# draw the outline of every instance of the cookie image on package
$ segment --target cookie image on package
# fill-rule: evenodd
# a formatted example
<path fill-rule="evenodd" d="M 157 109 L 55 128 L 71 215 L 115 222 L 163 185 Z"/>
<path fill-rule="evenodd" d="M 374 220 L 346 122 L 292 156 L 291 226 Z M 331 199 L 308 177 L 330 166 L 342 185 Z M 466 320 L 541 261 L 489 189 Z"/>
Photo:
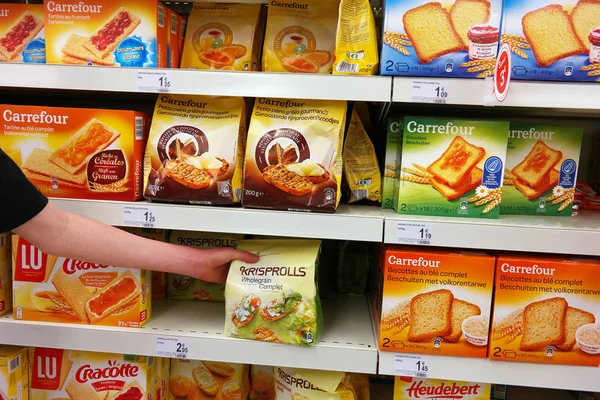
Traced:
<path fill-rule="evenodd" d="M 453 299 L 454 297 L 451 291 L 443 289 L 438 290 L 417 295 L 411 300 L 410 311 L 410 326 L 408 334 L 408 340 L 414 342 L 425 341 L 437 337 L 449 336 L 452 332 L 452 321 L 451 314 Z"/>
<path fill-rule="evenodd" d="M 44 26 L 44 21 L 34 15 L 28 11 L 25 11 L 0 37 L 0 61 L 7 61 L 15 59 L 24 49 L 27 44 L 37 36 Z"/>

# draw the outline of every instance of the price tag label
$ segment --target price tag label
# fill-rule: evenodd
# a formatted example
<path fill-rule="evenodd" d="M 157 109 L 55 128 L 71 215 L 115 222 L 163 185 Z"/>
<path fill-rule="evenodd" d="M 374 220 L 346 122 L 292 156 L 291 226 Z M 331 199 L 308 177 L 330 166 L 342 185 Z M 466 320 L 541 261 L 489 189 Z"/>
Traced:
<path fill-rule="evenodd" d="M 156 228 L 157 218 L 156 211 L 153 207 L 141 206 L 124 206 L 123 211 L 123 219 L 122 217 L 123 226 L 145 228 Z"/>
<path fill-rule="evenodd" d="M 183 338 L 165 337 L 156 337 L 156 349 L 157 355 L 163 357 L 184 359 L 188 358 L 189 348 L 188 344 L 187 339 Z"/>
<path fill-rule="evenodd" d="M 436 81 L 414 80 L 412 87 L 412 96 L 413 102 L 428 103 L 436 103 L 443 104 L 448 102 L 449 88 L 448 81 Z"/>
<path fill-rule="evenodd" d="M 428 378 L 429 363 L 427 357 L 422 355 L 395 354 L 394 361 L 394 375 L 398 376 L 402 376 L 422 378 Z"/>
<path fill-rule="evenodd" d="M 167 71 L 138 71 L 136 79 L 137 92 L 162 93 L 170 93 L 172 86 L 171 73 Z"/>
<path fill-rule="evenodd" d="M 432 240 L 432 227 L 428 224 L 398 222 L 396 230 L 397 243 L 403 244 L 430 245 Z"/>

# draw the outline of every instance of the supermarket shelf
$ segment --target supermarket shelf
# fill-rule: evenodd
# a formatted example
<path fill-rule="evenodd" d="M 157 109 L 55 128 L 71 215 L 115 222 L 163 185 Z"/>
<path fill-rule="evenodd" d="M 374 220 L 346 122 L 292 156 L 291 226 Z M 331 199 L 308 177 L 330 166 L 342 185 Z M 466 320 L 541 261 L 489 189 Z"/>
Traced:
<path fill-rule="evenodd" d="M 394 77 L 392 102 L 413 102 L 412 93 L 413 81 L 448 81 L 448 91 L 447 104 L 458 105 L 469 105 L 515 107 L 576 109 L 598 110 L 598 105 L 596 100 L 600 95 L 600 85 L 591 83 L 547 82 L 511 81 L 508 95 L 503 103 L 498 103 L 492 94 L 492 86 L 491 79 L 484 80 L 476 79 L 456 79 L 405 77 Z"/>
<path fill-rule="evenodd" d="M 166 72 L 171 83 L 171 93 L 182 94 L 224 95 L 254 97 L 265 97 L 309 99 L 348 100 L 390 102 L 392 78 L 372 76 L 340 76 L 313 74 L 274 73 L 256 72 L 233 72 L 169 69 L 147 69 L 50 65 L 0 64 L 0 86 L 6 87 L 121 92 L 137 92 L 137 80 L 139 71 L 150 72 L 157 71 Z"/>
<path fill-rule="evenodd" d="M 477 359 L 473 358 L 426 355 L 425 360 L 428 365 L 428 378 L 514 385 L 521 386 L 590 391 L 595 392 L 600 391 L 599 368 L 587 367 L 560 365 L 555 365 L 494 361 L 487 359 Z M 394 352 L 380 352 L 379 359 L 379 374 L 394 375 Z"/>
<path fill-rule="evenodd" d="M 501 215 L 498 220 L 488 219 L 458 218 L 400 215 L 396 214 L 393 210 L 382 210 L 385 217 L 384 238 L 384 243 L 398 243 L 397 232 L 398 223 L 408 223 L 423 224 L 429 229 L 432 236 L 429 245 L 434 246 L 492 250 L 504 250 L 575 254 L 599 256 L 600 252 L 598 244 L 600 240 L 600 212 L 582 212 L 574 217 L 547 217 L 508 215 Z"/>
<path fill-rule="evenodd" d="M 156 218 L 155 228 L 230 233 L 251 234 L 296 237 L 381 242 L 383 229 L 383 215 L 378 207 L 340 205 L 337 212 L 333 214 L 275 211 L 228 207 L 195 206 L 142 202 L 133 203 L 129 202 L 82 200 L 52 199 L 53 203 L 64 210 L 82 215 L 115 226 L 123 226 L 123 207 L 133 206 L 148 207 Z"/>
<path fill-rule="evenodd" d="M 214 360 L 231 362 L 366 373 L 376 373 L 377 363 L 377 350 L 370 324 L 366 299 L 361 296 L 341 296 L 323 301 L 325 324 L 321 342 L 312 348 L 230 338 L 223 335 L 224 315 L 224 303 L 160 301 L 155 302 L 151 319 L 142 329 L 132 329 L 16 321 L 9 317 L 0 318 L 0 337 L 3 344 L 50 347 L 66 349 L 146 355 L 156 355 L 156 339 L 161 336 L 187 340 L 188 358 L 202 360 Z"/>

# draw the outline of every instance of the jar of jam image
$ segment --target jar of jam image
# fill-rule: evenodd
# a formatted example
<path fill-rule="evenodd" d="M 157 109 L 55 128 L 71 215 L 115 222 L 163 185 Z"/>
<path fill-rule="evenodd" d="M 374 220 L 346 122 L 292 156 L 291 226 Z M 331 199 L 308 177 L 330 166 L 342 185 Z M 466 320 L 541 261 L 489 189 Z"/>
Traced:
<path fill-rule="evenodd" d="M 589 53 L 589 57 L 590 63 L 600 63 L 600 26 L 599 26 L 592 29 L 588 38 L 590 43 Z"/>
<path fill-rule="evenodd" d="M 499 37 L 499 28 L 484 24 L 472 25 L 468 31 L 469 47 L 469 58 L 472 60 L 478 60 L 491 59 L 497 56 Z"/>

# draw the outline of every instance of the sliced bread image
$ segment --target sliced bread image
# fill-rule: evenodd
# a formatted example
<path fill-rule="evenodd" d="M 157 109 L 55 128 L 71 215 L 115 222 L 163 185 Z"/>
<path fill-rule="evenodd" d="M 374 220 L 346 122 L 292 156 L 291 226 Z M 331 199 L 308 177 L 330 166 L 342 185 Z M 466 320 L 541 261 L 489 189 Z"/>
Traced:
<path fill-rule="evenodd" d="M 577 35 L 570 20 L 569 14 L 563 9 L 561 5 L 553 4 L 532 11 L 524 15 L 522 22 L 523 31 L 531 47 L 537 62 L 542 67 L 546 67 L 561 59 L 585 52 L 586 48 Z"/>
<path fill-rule="evenodd" d="M 600 1 L 596 0 L 579 0 L 577 4 L 573 9 L 570 16 L 572 24 L 580 41 L 584 44 L 587 52 L 589 52 L 589 35 L 592 29 L 600 26 Z"/>
<path fill-rule="evenodd" d="M 559 174 L 558 170 L 554 169 L 547 174 L 537 188 L 532 188 L 518 178 L 514 179 L 513 184 L 528 200 L 532 200 L 537 198 L 544 194 L 547 191 L 551 189 L 557 185 L 559 178 Z"/>
<path fill-rule="evenodd" d="M 430 178 L 430 184 L 449 201 L 453 200 L 478 187 L 482 181 L 483 171 L 479 168 L 475 167 L 467 174 L 456 188 L 453 188 L 435 178 Z"/>
<path fill-rule="evenodd" d="M 525 307 L 523 317 L 523 333 L 520 345 L 520 349 L 524 351 L 530 351 L 541 350 L 548 346 L 556 346 L 564 343 L 566 338 L 566 316 L 568 304 L 564 298 L 556 297 L 549 299 L 531 303 Z"/>
<path fill-rule="evenodd" d="M 421 6 L 408 10 L 403 17 L 403 22 L 405 31 L 412 43 L 419 61 L 424 64 L 427 64 L 439 57 L 444 55 L 462 50 L 464 47 L 462 40 L 455 30 L 453 26 L 448 13 L 444 7 L 438 2 L 430 2 Z"/>
<path fill-rule="evenodd" d="M 468 32 L 471 26 L 479 24 L 484 24 L 489 21 L 491 13 L 491 4 L 486 0 L 456 0 L 450 10 L 450 16 L 452 24 L 457 33 L 460 37 L 463 43 L 464 49 L 468 51 L 469 45 Z"/>
<path fill-rule="evenodd" d="M 422 341 L 437 337 L 443 337 L 451 334 L 452 330 L 451 309 L 452 309 L 453 295 L 451 291 L 444 289 L 434 291 L 420 294 L 416 296 L 411 300 L 410 313 L 410 326 L 408 334 L 408 340 L 414 342 Z"/>
<path fill-rule="evenodd" d="M 462 335 L 462 324 L 465 319 L 472 316 L 481 315 L 481 310 L 477 305 L 464 301 L 454 298 L 452 304 L 451 314 L 451 318 L 452 330 L 450 335 L 442 337 L 448 342 L 455 343 L 459 341 Z"/>
<path fill-rule="evenodd" d="M 539 139 L 534 145 L 524 160 L 512 169 L 511 173 L 523 182 L 536 190 L 543 182 L 544 178 L 558 163 L 562 157 L 562 152 L 551 148 Z"/>
<path fill-rule="evenodd" d="M 576 342 L 576 332 L 578 328 L 582 326 L 587 324 L 591 324 L 595 322 L 595 316 L 592 314 L 583 310 L 569 306 L 567 310 L 566 319 L 566 339 L 564 343 L 556 346 L 559 349 L 565 351 L 570 351 L 574 346 Z"/>
<path fill-rule="evenodd" d="M 462 180 L 466 175 L 485 155 L 485 149 L 474 145 L 468 142 L 460 136 L 455 136 L 448 147 L 440 157 L 430 165 L 427 169 L 435 178 L 453 188 L 457 188 L 463 184 Z"/>

